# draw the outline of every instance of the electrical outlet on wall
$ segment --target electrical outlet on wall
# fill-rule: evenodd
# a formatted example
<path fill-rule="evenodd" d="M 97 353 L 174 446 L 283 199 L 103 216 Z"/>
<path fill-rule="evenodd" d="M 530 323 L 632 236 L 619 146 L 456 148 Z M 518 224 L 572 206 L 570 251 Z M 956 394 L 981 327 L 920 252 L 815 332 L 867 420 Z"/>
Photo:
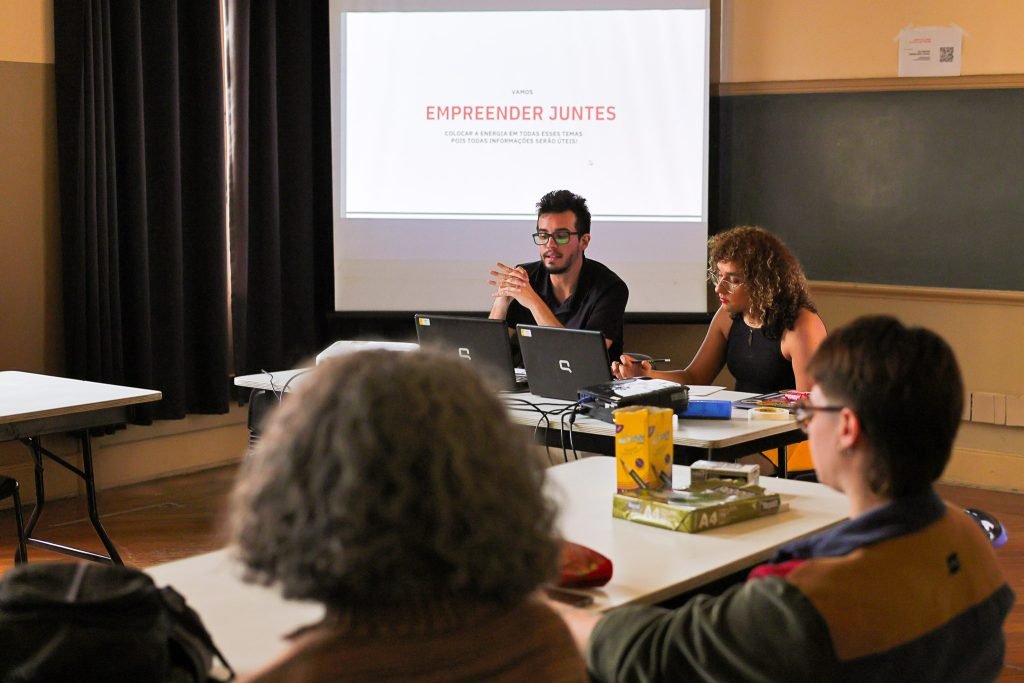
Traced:
<path fill-rule="evenodd" d="M 988 392 L 971 392 L 971 422 L 995 424 L 995 394 Z"/>
<path fill-rule="evenodd" d="M 1024 396 L 1006 395 L 1005 425 L 1009 426 L 1024 427 Z"/>
<path fill-rule="evenodd" d="M 990 392 L 971 392 L 971 415 L 970 420 L 973 422 L 1003 425 L 1007 424 L 1007 395 Z"/>

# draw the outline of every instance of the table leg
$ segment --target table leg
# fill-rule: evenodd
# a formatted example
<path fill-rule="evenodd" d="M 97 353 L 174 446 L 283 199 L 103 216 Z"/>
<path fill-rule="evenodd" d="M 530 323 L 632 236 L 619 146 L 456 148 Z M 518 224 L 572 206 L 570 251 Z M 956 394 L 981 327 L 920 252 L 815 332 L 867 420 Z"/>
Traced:
<path fill-rule="evenodd" d="M 776 476 L 783 478 L 788 478 L 787 447 L 786 445 L 780 445 L 777 450 L 778 456 L 778 460 Z"/>
<path fill-rule="evenodd" d="M 102 525 L 97 507 L 90 434 L 87 429 L 78 432 L 82 448 L 84 472 L 41 445 L 41 437 L 27 437 L 21 440 L 29 447 L 33 458 L 36 489 L 36 503 L 26 528 L 27 543 L 33 546 L 87 560 L 119 565 L 123 563 L 114 545 Z M 109 555 L 104 555 L 35 538 L 32 534 L 45 506 L 45 481 L 43 463 L 44 455 L 82 479 L 85 484 L 89 518 L 96 533 Z"/>
<path fill-rule="evenodd" d="M 10 478 L 0 477 L 6 495 L 11 495 L 16 526 L 17 538 L 17 548 L 14 557 L 14 562 L 16 566 L 27 562 L 27 556 L 26 537 L 23 514 L 19 489 L 19 482 Z"/>
<path fill-rule="evenodd" d="M 39 437 L 32 437 L 22 440 L 29 448 L 32 455 L 34 466 L 34 477 L 36 497 L 33 510 L 25 530 L 26 537 L 31 538 L 35 527 L 45 503 L 45 483 L 42 460 L 43 456 Z"/>
<path fill-rule="evenodd" d="M 85 482 L 89 517 L 96 532 L 108 553 L 111 564 L 124 565 L 113 543 L 107 534 L 101 522 L 96 499 L 95 482 L 92 457 L 91 440 L 88 430 L 82 430 L 81 439 L 83 455 L 83 464 L 85 472 L 84 480 Z"/>

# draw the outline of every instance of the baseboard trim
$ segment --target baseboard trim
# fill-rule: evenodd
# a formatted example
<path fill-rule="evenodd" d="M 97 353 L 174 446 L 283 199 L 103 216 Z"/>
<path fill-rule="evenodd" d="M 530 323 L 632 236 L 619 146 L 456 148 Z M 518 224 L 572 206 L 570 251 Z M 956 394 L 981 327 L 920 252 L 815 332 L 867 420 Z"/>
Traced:
<path fill-rule="evenodd" d="M 955 448 L 951 459 L 941 480 L 943 483 L 1014 492 L 1024 492 L 1024 457 L 1016 454 L 965 448 Z"/>
<path fill-rule="evenodd" d="M 102 453 L 97 454 L 97 465 L 103 462 L 106 476 L 97 475 L 98 488 L 103 489 L 169 477 L 238 463 L 244 456 L 245 446 L 243 429 L 234 427 L 221 430 L 211 430 L 194 436 L 184 450 L 209 454 L 205 457 L 179 458 L 158 457 L 163 453 L 131 453 L 117 454 L 115 448 L 104 458 Z M 1009 453 L 967 448 L 955 448 L 941 481 L 945 483 L 1014 492 L 1024 492 L 1024 456 Z M 83 494 L 80 480 L 56 465 L 47 468 L 47 498 L 55 499 Z M 34 503 L 33 467 L 26 457 L 26 462 L 0 465 L 0 474 L 20 481 L 23 503 Z M 147 458 L 150 466 L 130 468 L 124 467 L 124 456 L 134 459 Z M 182 439 L 168 439 L 163 445 L 166 449 L 176 451 L 183 448 Z M 76 454 L 70 457 L 78 465 L 80 457 Z M 4 501 L 0 508 L 9 506 L 10 501 Z"/>
<path fill-rule="evenodd" d="M 148 439 L 112 442 L 103 438 L 93 439 L 93 458 L 97 489 L 101 490 L 180 475 L 240 462 L 247 450 L 248 431 L 245 424 L 227 424 L 226 426 Z M 54 463 L 44 462 L 47 500 L 55 500 L 84 494 L 84 483 L 77 477 Z M 0 474 L 18 480 L 23 505 L 35 502 L 34 467 L 26 452 L 24 460 L 0 465 Z M 77 467 L 82 467 L 80 453 L 60 454 Z"/>

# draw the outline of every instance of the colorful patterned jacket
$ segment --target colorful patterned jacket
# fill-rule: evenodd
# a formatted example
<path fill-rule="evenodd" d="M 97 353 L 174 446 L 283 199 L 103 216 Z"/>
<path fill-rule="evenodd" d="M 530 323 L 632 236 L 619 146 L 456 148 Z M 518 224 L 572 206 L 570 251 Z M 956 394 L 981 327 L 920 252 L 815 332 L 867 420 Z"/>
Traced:
<path fill-rule="evenodd" d="M 594 679 L 607 682 L 696 680 L 715 681 L 824 681 L 829 680 L 992 681 L 1001 673 L 1005 648 L 1002 624 L 1014 601 L 987 536 L 963 510 L 947 506 L 933 491 L 898 500 L 816 536 L 784 546 L 769 563 L 753 569 L 747 581 L 716 597 L 700 595 L 676 610 L 647 607 L 628 607 L 611 611 L 600 620 L 590 640 L 588 666 Z"/>

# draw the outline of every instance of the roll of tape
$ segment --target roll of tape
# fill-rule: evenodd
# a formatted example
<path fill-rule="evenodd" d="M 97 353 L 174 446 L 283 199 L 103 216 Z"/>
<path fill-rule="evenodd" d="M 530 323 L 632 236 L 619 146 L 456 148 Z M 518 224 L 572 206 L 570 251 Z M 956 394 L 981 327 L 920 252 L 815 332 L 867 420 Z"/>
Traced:
<path fill-rule="evenodd" d="M 774 407 L 756 407 L 748 410 L 748 419 L 775 420 L 784 420 L 790 418 L 790 412 L 786 409 Z"/>

